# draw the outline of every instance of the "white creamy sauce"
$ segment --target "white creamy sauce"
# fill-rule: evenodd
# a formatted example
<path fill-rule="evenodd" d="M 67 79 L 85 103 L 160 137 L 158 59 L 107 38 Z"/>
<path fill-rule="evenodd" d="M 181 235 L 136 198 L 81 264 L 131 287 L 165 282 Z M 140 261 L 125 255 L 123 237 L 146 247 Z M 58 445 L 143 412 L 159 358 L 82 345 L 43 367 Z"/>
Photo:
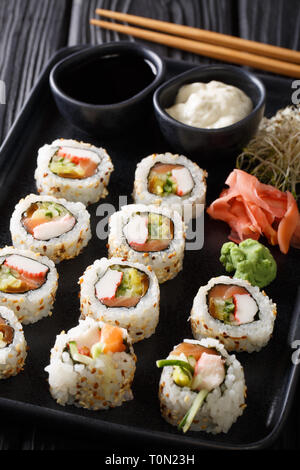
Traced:
<path fill-rule="evenodd" d="M 251 111 L 253 107 L 251 99 L 239 88 L 214 80 L 207 83 L 203 83 L 197 82 L 186 85 L 180 88 L 173 106 L 164 110 L 173 118 L 187 125 L 200 128 L 215 129 L 225 127 L 231 125 L 247 116 Z"/>

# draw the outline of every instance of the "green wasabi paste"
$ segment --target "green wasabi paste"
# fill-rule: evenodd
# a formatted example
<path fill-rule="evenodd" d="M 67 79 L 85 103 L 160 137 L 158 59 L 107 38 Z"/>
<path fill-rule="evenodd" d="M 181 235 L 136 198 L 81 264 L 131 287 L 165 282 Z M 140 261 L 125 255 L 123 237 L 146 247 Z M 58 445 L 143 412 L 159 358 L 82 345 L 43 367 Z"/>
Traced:
<path fill-rule="evenodd" d="M 252 239 L 246 239 L 238 245 L 232 242 L 228 242 L 222 245 L 220 260 L 227 272 L 231 272 L 235 271 L 234 277 L 243 279 L 248 281 L 253 285 L 255 285 L 261 288 L 271 283 L 275 279 L 277 272 L 277 268 L 275 260 L 267 247 Z"/>

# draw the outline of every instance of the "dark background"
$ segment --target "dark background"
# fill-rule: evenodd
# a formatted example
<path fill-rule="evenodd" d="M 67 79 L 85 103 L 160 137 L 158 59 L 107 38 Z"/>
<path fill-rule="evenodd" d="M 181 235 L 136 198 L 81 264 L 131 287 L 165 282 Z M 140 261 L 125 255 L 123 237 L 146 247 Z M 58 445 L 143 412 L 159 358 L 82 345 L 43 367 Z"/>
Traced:
<path fill-rule="evenodd" d="M 109 41 L 134 39 L 116 33 L 89 26 L 89 18 L 93 17 L 95 8 L 100 7 L 207 29 L 299 50 L 300 42 L 300 17 L 299 0 L 130 0 L 0 0 L 0 79 L 6 82 L 6 105 L 0 105 L 0 144 L 3 141 L 43 68 L 52 55 L 61 47 L 79 44 L 98 44 Z M 8 416 L 1 409 L 0 440 L 0 449 L 29 450 L 90 449 L 109 452 L 109 450 L 126 449 L 126 455 L 139 454 L 150 449 L 146 443 L 139 442 L 117 441 L 108 437 L 74 433 L 68 428 L 49 428 L 47 423 L 29 421 L 16 416 Z M 298 397 L 300 390 L 298 386 L 291 412 L 282 432 L 271 449 L 300 449 L 300 422 Z M 163 56 L 185 60 L 196 64 L 210 62 L 209 59 L 151 43 L 151 48 Z M 161 453 L 169 450 L 160 448 Z"/>

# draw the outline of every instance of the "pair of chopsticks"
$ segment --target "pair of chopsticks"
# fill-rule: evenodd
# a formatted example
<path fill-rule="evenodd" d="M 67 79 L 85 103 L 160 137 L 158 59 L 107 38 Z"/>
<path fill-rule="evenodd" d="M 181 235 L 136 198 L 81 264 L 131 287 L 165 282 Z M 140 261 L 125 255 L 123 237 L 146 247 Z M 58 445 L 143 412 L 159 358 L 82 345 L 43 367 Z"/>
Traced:
<path fill-rule="evenodd" d="M 300 78 L 300 52 L 294 50 L 257 42 L 219 33 L 182 25 L 179 25 L 167 22 L 103 9 L 96 9 L 96 13 L 104 17 L 119 21 L 123 21 L 150 29 L 150 30 L 105 21 L 92 18 L 90 24 L 157 43 L 165 45 L 226 62 L 249 66 L 263 70 L 292 77 Z M 152 31 L 154 29 L 164 32 L 163 33 Z"/>

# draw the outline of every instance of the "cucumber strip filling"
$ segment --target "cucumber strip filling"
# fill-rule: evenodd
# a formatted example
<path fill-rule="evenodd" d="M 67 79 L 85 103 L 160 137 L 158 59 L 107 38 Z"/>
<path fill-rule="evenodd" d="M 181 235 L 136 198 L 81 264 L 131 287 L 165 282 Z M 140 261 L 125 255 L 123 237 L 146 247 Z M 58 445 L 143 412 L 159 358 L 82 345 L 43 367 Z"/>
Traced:
<path fill-rule="evenodd" d="M 85 365 L 89 365 L 92 363 L 93 359 L 85 355 L 79 353 L 77 345 L 75 341 L 69 341 L 68 344 L 69 351 L 73 361 L 85 364 Z"/>
<path fill-rule="evenodd" d="M 164 367 L 167 366 L 178 366 L 189 371 L 193 376 L 194 372 L 194 369 L 190 363 L 180 360 L 172 359 L 166 359 L 164 360 L 160 360 L 156 361 L 156 364 L 158 368 Z"/>
<path fill-rule="evenodd" d="M 192 405 L 185 415 L 181 421 L 178 426 L 178 430 L 182 430 L 185 434 L 187 432 L 191 425 L 197 413 L 201 407 L 205 399 L 209 392 L 206 390 L 201 390 L 196 397 Z"/>

